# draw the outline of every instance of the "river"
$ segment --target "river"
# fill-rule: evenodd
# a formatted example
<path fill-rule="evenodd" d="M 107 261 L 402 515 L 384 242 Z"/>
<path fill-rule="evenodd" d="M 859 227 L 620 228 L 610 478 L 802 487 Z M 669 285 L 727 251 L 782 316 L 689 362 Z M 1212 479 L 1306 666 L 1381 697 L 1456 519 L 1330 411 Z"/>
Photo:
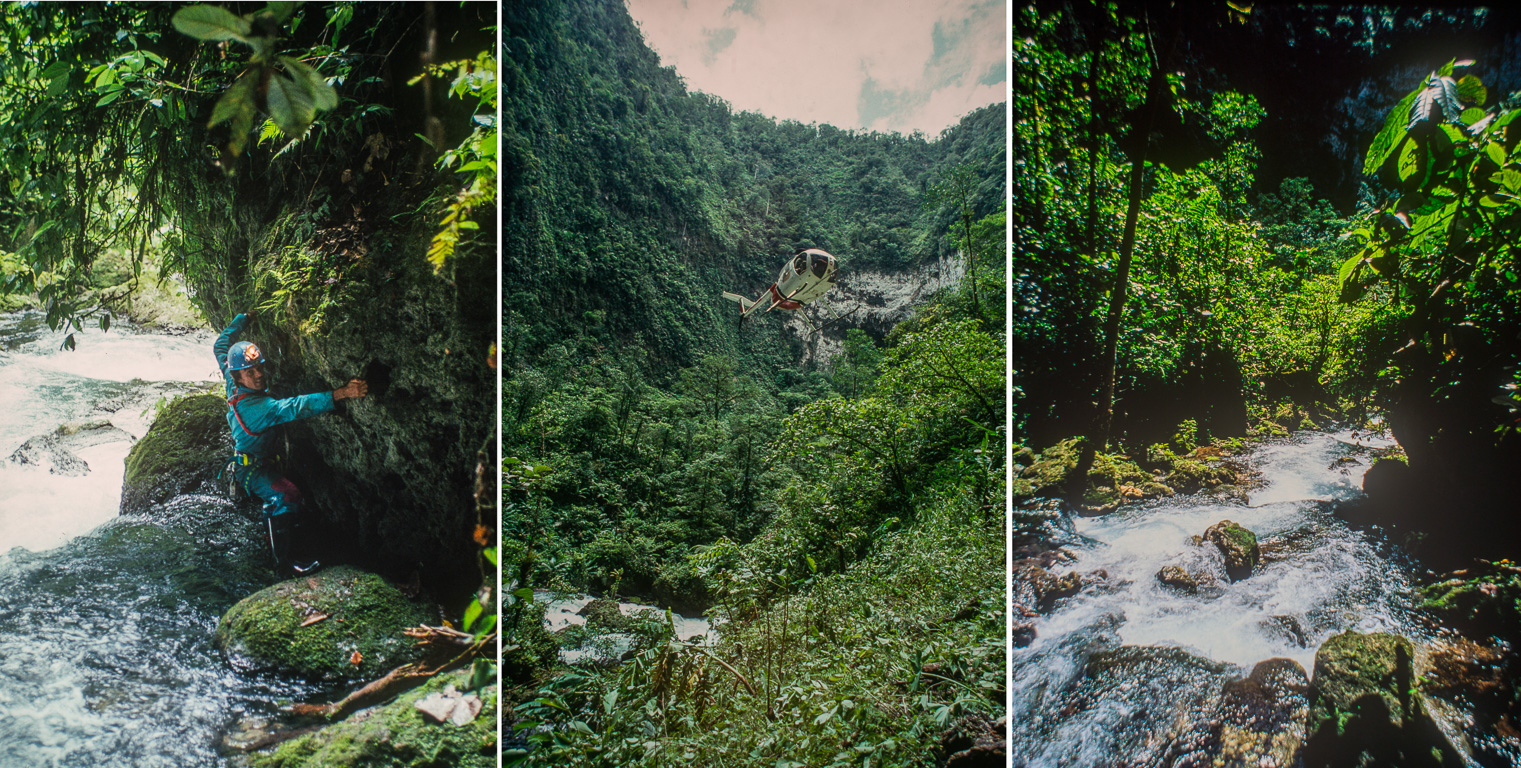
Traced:
<path fill-rule="evenodd" d="M 1009 750 L 1015 766 L 1078 768 L 1084 766 L 1149 764 L 1163 754 L 1168 744 L 1228 678 L 1245 676 L 1256 662 L 1276 657 L 1293 659 L 1310 672 L 1317 646 L 1340 631 L 1389 632 L 1423 640 L 1427 632 L 1414 621 L 1410 560 L 1378 536 L 1349 527 L 1333 515 L 1334 504 L 1359 496 L 1368 448 L 1389 445 L 1386 440 L 1345 432 L 1337 434 L 1305 433 L 1260 446 L 1249 459 L 1266 482 L 1243 502 L 1179 496 L 1127 507 L 1107 516 L 1072 519 L 1062 547 L 1077 558 L 1057 569 L 1108 573 L 1077 596 L 1059 602 L 1050 614 L 1033 619 L 1037 635 L 1031 645 L 1013 650 L 1011 661 L 1012 737 Z M 1257 533 L 1264 563 L 1247 579 L 1230 583 L 1216 558 L 1190 540 L 1211 525 L 1227 518 Z M 1175 647 L 1208 661 L 1174 661 L 1184 655 L 1163 656 L 1116 684 L 1095 684 L 1084 675 L 1090 655 L 1122 645 Z M 1220 583 L 1192 595 L 1161 585 L 1155 576 L 1167 564 L 1215 572 Z"/>
<path fill-rule="evenodd" d="M 49 330 L 37 312 L 0 314 L 0 768 L 120 765 L 142 768 L 228 765 L 226 745 L 261 732 L 263 722 L 275 720 L 279 704 L 314 694 L 313 687 L 272 677 L 243 676 L 230 670 L 210 642 L 219 616 L 237 600 L 273 581 L 258 526 L 219 496 L 182 496 L 141 516 L 117 516 L 125 458 L 132 442 L 146 431 L 156 404 L 180 393 L 208 390 L 219 382 L 208 332 L 174 336 L 143 332 L 126 325 L 76 334 L 77 350 L 61 351 L 62 335 Z M 110 421 L 115 439 L 77 451 L 90 469 L 84 476 L 66 477 L 5 461 L 20 445 L 65 423 Z"/>

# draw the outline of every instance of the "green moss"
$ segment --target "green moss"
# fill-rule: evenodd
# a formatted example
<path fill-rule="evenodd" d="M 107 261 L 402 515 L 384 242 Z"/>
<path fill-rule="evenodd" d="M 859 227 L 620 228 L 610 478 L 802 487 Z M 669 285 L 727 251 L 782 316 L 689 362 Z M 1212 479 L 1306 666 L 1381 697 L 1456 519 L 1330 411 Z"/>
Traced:
<path fill-rule="evenodd" d="M 215 634 L 215 646 L 226 653 L 233 665 L 248 669 L 273 669 L 294 674 L 331 679 L 369 679 L 418 658 L 416 646 L 402 634 L 404 629 L 433 620 L 434 613 L 425 606 L 408 599 L 379 576 L 340 565 L 313 576 L 282 582 L 241 600 L 222 617 Z M 305 621 L 324 613 L 328 617 L 302 627 Z M 351 662 L 355 650 L 361 654 L 359 665 Z"/>
<path fill-rule="evenodd" d="M 192 491 L 213 479 L 226 463 L 233 449 L 225 417 L 226 405 L 220 397 L 208 394 L 183 397 L 170 402 L 158 415 L 148 432 L 133 446 L 126 459 L 122 503 L 123 513 L 138 512 L 151 505 L 163 502 L 176 495 Z"/>
<path fill-rule="evenodd" d="M 248 764 L 254 768 L 416 768 L 443 766 L 462 768 L 485 768 L 496 765 L 496 722 L 500 702 L 498 685 L 493 684 L 478 691 L 484 707 L 475 719 L 463 726 L 436 722 L 415 708 L 417 701 L 450 685 L 462 691 L 468 683 L 468 669 L 440 676 L 386 704 L 356 713 L 343 721 L 284 743 L 271 752 L 249 755 Z"/>
<path fill-rule="evenodd" d="M 1191 493 L 1200 490 L 1234 482 L 1236 474 L 1226 467 L 1212 465 L 1199 461 L 1183 459 L 1176 462 L 1168 476 L 1167 484 L 1182 493 Z"/>
<path fill-rule="evenodd" d="M 1069 476 L 1076 468 L 1084 441 L 1083 437 L 1073 437 L 1059 442 L 1043 451 L 1035 460 L 1021 472 L 1021 476 L 1033 487 L 1033 493 L 1037 495 L 1059 495 L 1066 487 Z"/>

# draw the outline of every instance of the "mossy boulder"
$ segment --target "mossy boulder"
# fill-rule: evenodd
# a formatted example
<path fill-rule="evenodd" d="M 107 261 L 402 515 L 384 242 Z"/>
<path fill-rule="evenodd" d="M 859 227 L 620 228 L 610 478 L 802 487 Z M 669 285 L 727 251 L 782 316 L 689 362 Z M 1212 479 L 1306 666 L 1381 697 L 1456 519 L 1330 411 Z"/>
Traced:
<path fill-rule="evenodd" d="M 206 492 L 215 486 L 217 476 L 226 465 L 232 452 L 230 433 L 225 419 L 226 405 L 220 397 L 208 394 L 182 397 L 170 402 L 159 414 L 148 431 L 131 449 L 125 461 L 125 472 L 120 509 L 121 514 L 139 513 L 179 495 L 196 492 Z"/>
<path fill-rule="evenodd" d="M 1227 574 L 1233 582 L 1248 578 L 1260 560 L 1260 552 L 1256 536 L 1253 532 L 1229 520 L 1224 520 L 1213 525 L 1205 531 L 1203 538 L 1217 547 L 1223 556 Z"/>
<path fill-rule="evenodd" d="M 215 633 L 215 644 L 235 667 L 245 671 L 270 670 L 313 678 L 330 679 L 370 679 L 420 657 L 415 644 L 402 633 L 406 628 L 436 620 L 436 610 L 408 598 L 379 576 L 341 565 L 315 575 L 281 582 L 241 600 L 223 615 Z"/>
<path fill-rule="evenodd" d="M 1061 495 L 1065 492 L 1070 474 L 1075 470 L 1081 453 L 1084 438 L 1074 437 L 1059 442 L 1043 451 L 1019 474 L 1029 485 L 1034 495 Z"/>
<path fill-rule="evenodd" d="M 1176 462 L 1167 477 L 1167 484 L 1181 493 L 1191 493 L 1235 482 L 1236 474 L 1230 468 L 1190 459 L 1181 459 Z"/>
<path fill-rule="evenodd" d="M 1329 638 L 1316 653 L 1310 696 L 1307 739 L 1303 756 L 1306 767 L 1359 765 L 1456 766 L 1463 764 L 1430 715 L 1416 688 L 1412 647 L 1406 638 L 1383 633 L 1364 634 L 1348 631 Z"/>
<path fill-rule="evenodd" d="M 248 755 L 247 764 L 253 768 L 420 768 L 440 766 L 459 768 L 485 768 L 496 765 L 497 735 L 496 725 L 500 700 L 499 689 L 494 683 L 472 693 L 483 701 L 479 715 L 464 725 L 436 721 L 416 708 L 416 703 L 451 686 L 463 692 L 469 680 L 469 669 L 440 676 L 382 706 L 363 710 L 342 721 L 286 742 L 269 752 Z"/>

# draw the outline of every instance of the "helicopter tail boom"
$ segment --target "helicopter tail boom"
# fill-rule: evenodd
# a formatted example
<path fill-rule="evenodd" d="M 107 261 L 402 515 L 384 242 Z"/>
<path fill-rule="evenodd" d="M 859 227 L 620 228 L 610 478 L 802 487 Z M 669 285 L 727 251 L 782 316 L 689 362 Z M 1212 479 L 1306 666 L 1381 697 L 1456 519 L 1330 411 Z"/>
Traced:
<path fill-rule="evenodd" d="M 723 296 L 724 298 L 738 302 L 741 307 L 741 316 L 747 316 L 762 305 L 769 294 L 763 294 L 760 298 L 753 300 L 748 299 L 740 295 L 724 291 Z M 770 306 L 765 308 L 769 310 Z"/>

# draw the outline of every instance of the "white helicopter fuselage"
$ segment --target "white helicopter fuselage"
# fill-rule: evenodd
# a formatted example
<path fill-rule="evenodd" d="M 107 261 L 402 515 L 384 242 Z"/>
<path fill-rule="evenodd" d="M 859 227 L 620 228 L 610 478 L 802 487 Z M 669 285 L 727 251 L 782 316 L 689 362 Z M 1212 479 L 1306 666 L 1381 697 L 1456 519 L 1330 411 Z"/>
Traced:
<path fill-rule="evenodd" d="M 807 249 L 798 253 L 783 264 L 777 279 L 761 296 L 752 301 L 736 294 L 725 292 L 723 297 L 739 302 L 742 309 L 742 316 L 747 316 L 764 305 L 763 311 L 779 308 L 796 311 L 834 288 L 838 267 L 834 256 L 820 249 Z"/>

